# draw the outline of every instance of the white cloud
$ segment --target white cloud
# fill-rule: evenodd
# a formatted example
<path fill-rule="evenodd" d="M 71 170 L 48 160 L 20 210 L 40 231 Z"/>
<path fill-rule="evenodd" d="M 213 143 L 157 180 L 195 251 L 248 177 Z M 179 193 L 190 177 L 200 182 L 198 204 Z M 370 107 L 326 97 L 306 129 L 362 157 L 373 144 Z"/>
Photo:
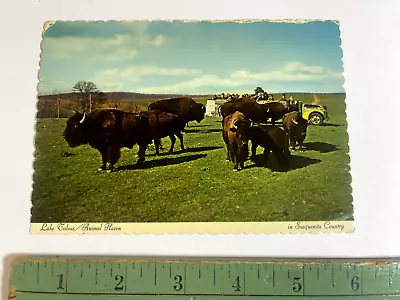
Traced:
<path fill-rule="evenodd" d="M 289 62 L 284 66 L 283 71 L 288 72 L 306 72 L 314 74 L 319 74 L 323 73 L 324 69 L 322 66 L 317 66 L 319 65 L 312 66 L 306 65 L 300 62 Z"/>
<path fill-rule="evenodd" d="M 327 71 L 321 66 L 311 66 L 298 62 L 291 62 L 284 65 L 280 70 L 270 70 L 263 72 L 251 72 L 248 70 L 238 70 L 233 72 L 225 78 L 215 75 L 204 75 L 172 85 L 166 86 L 155 86 L 142 88 L 137 92 L 154 93 L 190 93 L 195 90 L 203 90 L 207 92 L 216 88 L 224 89 L 229 88 L 231 92 L 240 92 L 244 86 L 254 85 L 255 86 L 260 84 L 268 90 L 272 86 L 276 86 L 277 83 L 298 82 L 325 82 L 328 80 L 342 78 L 342 73 L 338 73 Z"/>
<path fill-rule="evenodd" d="M 156 36 L 151 40 L 149 41 L 152 45 L 159 46 L 163 45 L 166 41 L 166 40 L 165 36 L 164 36 L 160 34 Z"/>
<path fill-rule="evenodd" d="M 172 85 L 166 86 L 156 86 L 141 88 L 137 90 L 138 92 L 149 93 L 190 93 L 194 91 L 202 88 L 206 88 L 205 93 L 207 89 L 206 87 L 212 88 L 216 87 L 227 88 L 235 88 L 244 85 L 249 82 L 249 80 L 245 81 L 241 80 L 237 80 L 230 78 L 222 78 L 216 75 L 205 75 L 198 77 Z"/>
<path fill-rule="evenodd" d="M 65 59 L 77 54 L 88 54 L 93 58 L 97 58 L 109 61 L 119 61 L 133 58 L 137 55 L 140 48 L 147 45 L 151 45 L 157 47 L 166 43 L 166 38 L 162 35 L 151 36 L 147 31 L 147 27 L 144 27 L 132 32 L 132 34 L 118 34 L 111 37 L 73 37 L 69 36 L 53 38 L 45 38 L 42 45 L 44 49 L 44 54 L 48 59 L 57 60 Z"/>
<path fill-rule="evenodd" d="M 124 68 L 120 68 L 108 69 L 97 72 L 94 77 L 94 80 L 98 86 L 104 89 L 113 87 L 115 89 L 116 87 L 121 88 L 121 82 L 127 83 L 128 82 L 136 82 L 147 76 L 161 75 L 168 76 L 198 76 L 202 74 L 201 70 L 197 69 L 177 68 L 166 68 L 162 67 L 147 65 L 143 66 L 135 66 Z"/>
<path fill-rule="evenodd" d="M 40 78 L 40 80 L 37 87 L 38 88 L 38 92 L 42 94 L 49 94 L 61 92 L 65 92 L 70 91 L 71 87 L 69 83 L 63 80 L 54 80 L 48 79 L 50 80 L 45 80 L 44 78 Z"/>
<path fill-rule="evenodd" d="M 99 90 L 110 91 L 124 91 L 124 84 L 120 82 L 104 82 L 100 84 L 102 85 L 95 84 L 101 89 Z"/>
<path fill-rule="evenodd" d="M 320 81 L 325 80 L 329 78 L 339 78 L 343 75 L 340 73 L 336 73 L 327 71 L 321 66 L 314 66 L 306 65 L 300 62 L 288 62 L 282 69 L 276 70 L 269 70 L 262 72 L 255 72 L 253 73 L 247 70 L 241 70 L 233 72 L 230 77 L 239 80 L 245 80 L 252 79 L 250 80 L 269 81 L 299 82 Z"/>

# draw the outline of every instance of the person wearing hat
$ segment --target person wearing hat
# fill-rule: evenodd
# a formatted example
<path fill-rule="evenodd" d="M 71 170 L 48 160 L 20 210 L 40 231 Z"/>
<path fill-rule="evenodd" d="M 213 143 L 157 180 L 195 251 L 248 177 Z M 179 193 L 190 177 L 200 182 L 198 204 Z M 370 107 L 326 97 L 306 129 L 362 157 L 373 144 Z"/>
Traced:
<path fill-rule="evenodd" d="M 281 101 L 284 101 L 287 109 L 288 108 L 290 107 L 290 101 L 286 99 L 286 95 L 283 93 L 281 97 Z"/>

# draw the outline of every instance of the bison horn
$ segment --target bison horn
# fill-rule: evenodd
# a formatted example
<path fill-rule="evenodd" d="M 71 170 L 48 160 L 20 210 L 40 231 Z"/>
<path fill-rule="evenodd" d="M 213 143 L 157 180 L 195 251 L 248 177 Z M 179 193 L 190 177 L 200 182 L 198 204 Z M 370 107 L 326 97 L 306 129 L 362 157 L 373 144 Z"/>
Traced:
<path fill-rule="evenodd" d="M 293 123 L 297 125 L 298 125 L 298 121 L 297 123 L 294 119 L 292 119 Z"/>
<path fill-rule="evenodd" d="M 249 118 L 250 123 L 250 127 L 254 126 L 253 125 L 253 121 L 250 119 Z"/>
<path fill-rule="evenodd" d="M 85 111 L 83 117 L 80 121 L 81 125 L 84 121 L 86 116 Z"/>
<path fill-rule="evenodd" d="M 270 108 L 268 107 L 266 111 L 267 112 L 269 112 Z"/>

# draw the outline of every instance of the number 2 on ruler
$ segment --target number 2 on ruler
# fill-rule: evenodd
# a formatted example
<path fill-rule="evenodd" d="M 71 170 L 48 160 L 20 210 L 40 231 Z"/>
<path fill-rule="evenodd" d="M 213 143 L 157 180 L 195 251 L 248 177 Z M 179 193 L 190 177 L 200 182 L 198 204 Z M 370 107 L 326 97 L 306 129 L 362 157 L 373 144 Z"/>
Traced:
<path fill-rule="evenodd" d="M 117 286 L 116 284 L 115 290 L 123 290 L 123 285 L 121 285 L 123 281 L 124 277 L 119 275 L 116 275 L 115 278 L 116 281 L 118 281 Z"/>

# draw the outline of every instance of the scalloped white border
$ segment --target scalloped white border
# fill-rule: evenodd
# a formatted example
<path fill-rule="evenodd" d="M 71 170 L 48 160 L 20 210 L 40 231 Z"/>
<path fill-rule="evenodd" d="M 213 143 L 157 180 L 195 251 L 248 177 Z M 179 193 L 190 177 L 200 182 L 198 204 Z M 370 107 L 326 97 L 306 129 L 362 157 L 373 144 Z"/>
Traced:
<path fill-rule="evenodd" d="M 69 235 L 124 234 L 210 234 L 214 235 L 219 234 L 300 234 L 310 233 L 312 234 L 329 233 L 353 233 L 355 230 L 354 221 L 327 221 L 303 221 L 281 222 L 190 222 L 158 223 L 115 223 L 111 222 L 95 223 L 86 222 L 78 223 L 31 223 L 30 228 L 30 234 L 49 235 Z M 71 21 L 88 22 L 183 22 L 209 22 L 213 23 L 226 22 L 248 23 L 261 22 L 290 23 L 303 24 L 311 22 L 333 22 L 338 25 L 341 43 L 340 48 L 342 44 L 340 25 L 339 20 L 323 19 L 219 19 L 143 19 L 121 20 L 110 19 L 108 20 L 59 20 L 63 22 Z M 40 55 L 37 88 L 39 84 L 39 74 L 41 66 L 42 44 L 45 31 L 57 22 L 53 20 L 44 21 L 40 49 Z M 112 224 L 111 228 L 115 228 L 117 230 L 105 230 L 109 224 Z M 346 119 L 346 129 L 348 128 L 347 113 L 345 111 Z M 86 230 L 83 228 L 100 228 L 101 229 Z M 349 167 L 351 162 L 351 158 L 348 152 L 349 160 Z M 75 230 L 61 229 L 70 227 Z M 354 217 L 354 210 L 353 199 L 352 204 Z M 54 228 L 51 230 L 43 230 L 45 229 Z M 343 54 L 341 62 L 343 63 Z"/>

